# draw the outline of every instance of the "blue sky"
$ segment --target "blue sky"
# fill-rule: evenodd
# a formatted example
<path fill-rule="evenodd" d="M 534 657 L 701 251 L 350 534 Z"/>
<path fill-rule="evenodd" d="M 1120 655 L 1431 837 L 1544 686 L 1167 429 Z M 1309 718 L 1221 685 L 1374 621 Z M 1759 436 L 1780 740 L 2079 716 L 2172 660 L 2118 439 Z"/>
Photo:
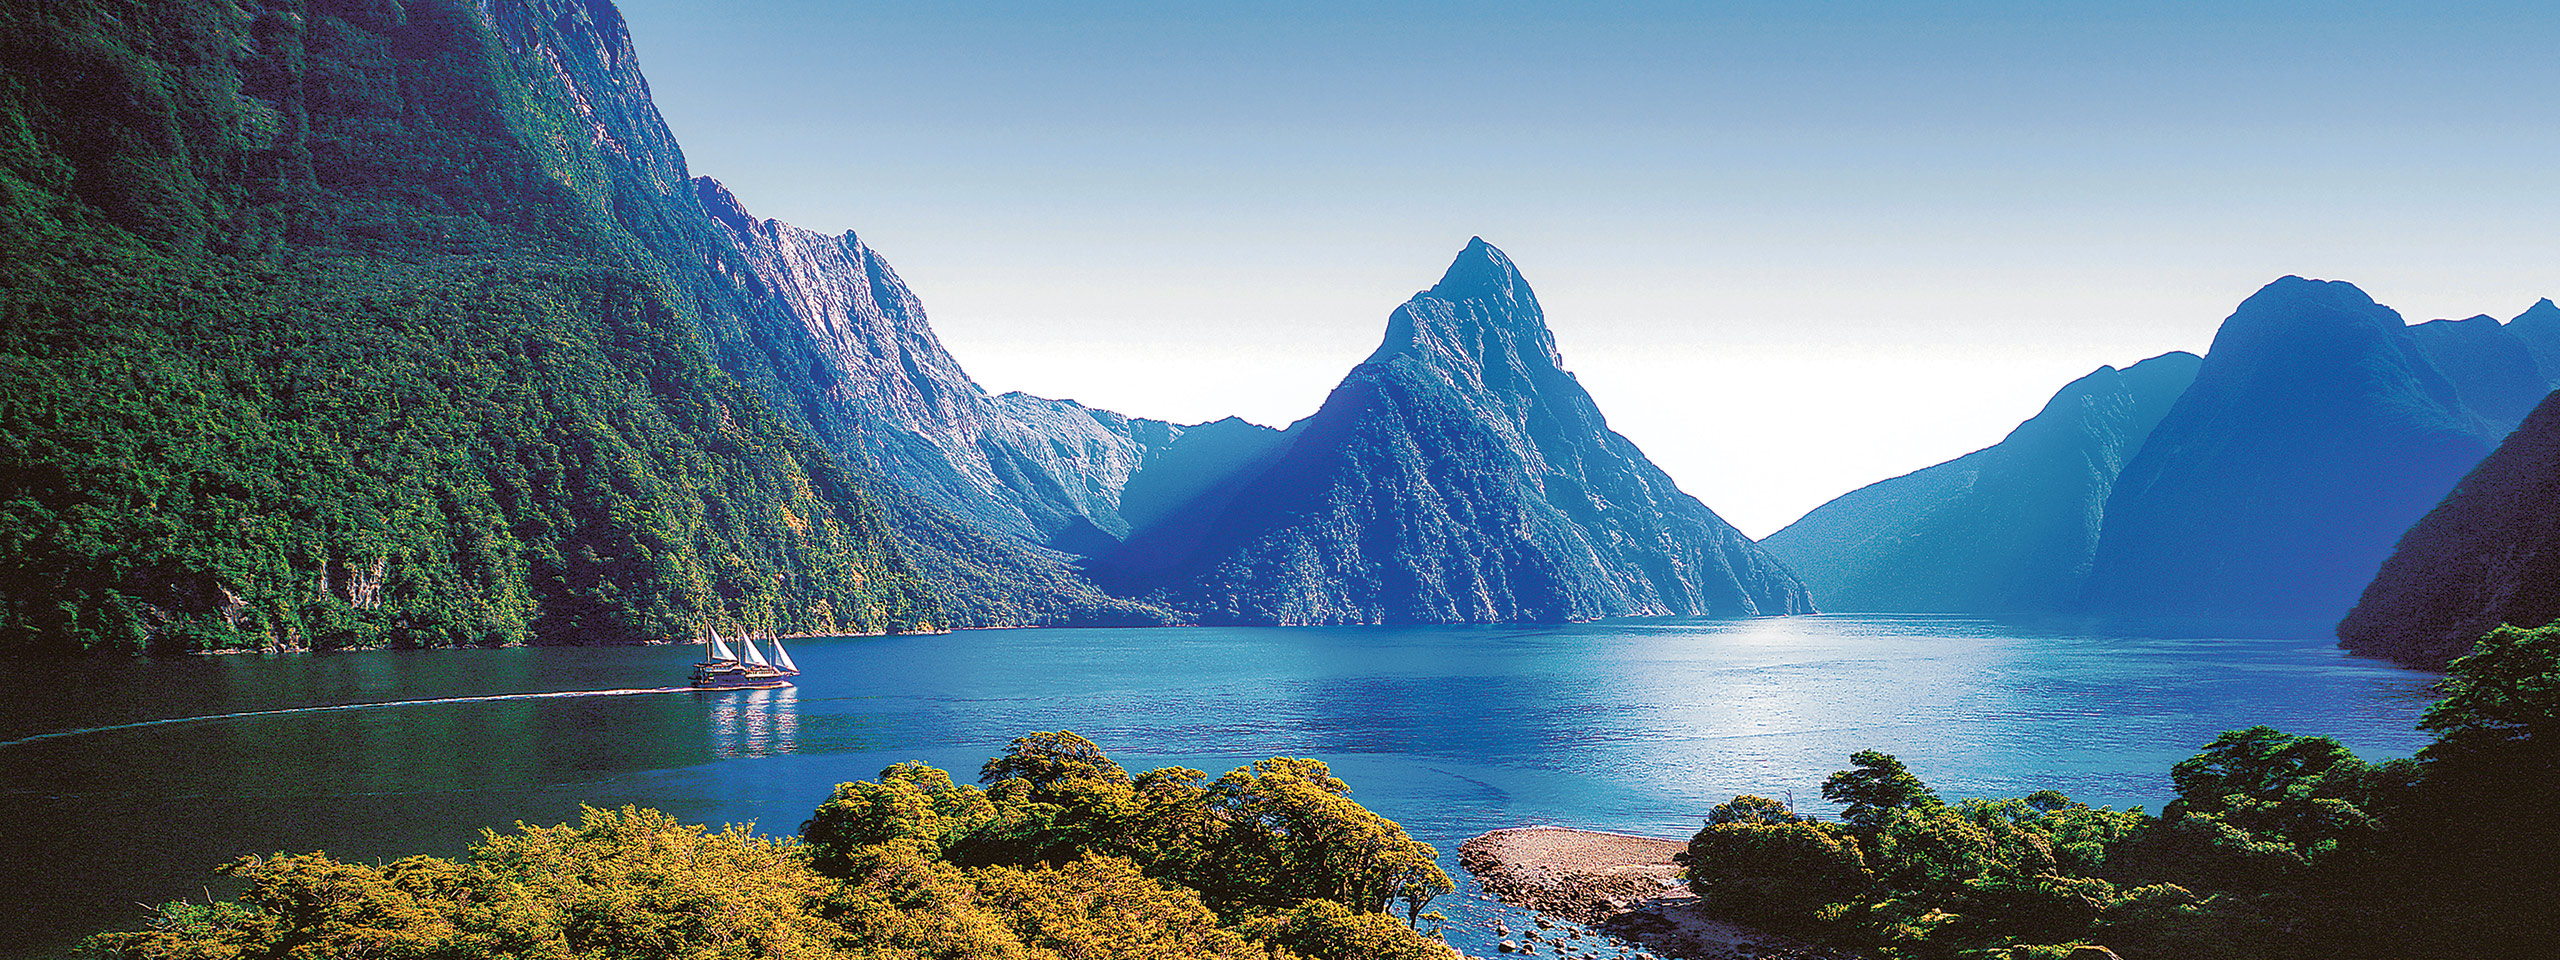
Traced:
<path fill-rule="evenodd" d="M 1375 344 L 1387 316 L 1476 234 L 1509 251 L 1541 295 L 1565 357 L 1619 429 L 1745 532 L 1761 536 L 1832 495 L 1992 443 L 2073 376 L 2173 349 L 2203 350 L 2216 323 L 2255 288 L 2285 273 L 2353 281 L 2412 320 L 2517 312 L 2560 289 L 2560 14 L 2528 4 L 1620 4 L 906 4 L 623 2 L 654 93 L 697 173 L 720 177 L 759 215 L 864 237 L 915 287 L 949 348 L 981 382 L 1181 422 L 1236 414 L 1275 425 L 1305 414 Z"/>

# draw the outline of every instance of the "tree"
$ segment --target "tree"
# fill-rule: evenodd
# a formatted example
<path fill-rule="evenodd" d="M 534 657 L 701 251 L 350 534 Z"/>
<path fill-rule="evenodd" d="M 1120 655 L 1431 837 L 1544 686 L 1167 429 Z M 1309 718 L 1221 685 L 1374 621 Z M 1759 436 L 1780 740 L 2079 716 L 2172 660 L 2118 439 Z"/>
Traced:
<path fill-rule="evenodd" d="M 1849 757 L 1855 769 L 1833 773 L 1823 784 L 1822 793 L 1826 799 L 1847 804 L 1842 819 L 1862 833 L 1871 834 L 1880 829 L 1890 820 L 1892 811 L 1940 806 L 1942 802 L 1930 787 L 1906 769 L 1895 756 L 1865 749 Z"/>
<path fill-rule="evenodd" d="M 841 783 L 801 827 L 801 838 L 808 844 L 817 869 L 828 876 L 847 877 L 853 869 L 853 857 L 862 848 L 906 839 L 922 843 L 937 854 L 997 818 L 997 810 L 985 791 L 973 786 L 954 785 L 946 771 L 909 761 L 886 768 L 876 782 Z"/>
<path fill-rule="evenodd" d="M 1223 829 L 1202 866 L 1198 884 L 1214 906 L 1288 909 L 1305 900 L 1332 900 L 1356 912 L 1380 912 L 1400 901 L 1412 912 L 1455 885 L 1437 865 L 1433 847 L 1410 838 L 1400 826 L 1348 798 L 1349 789 L 1320 760 L 1274 757 L 1228 773 L 1210 786 L 1208 800 Z"/>
<path fill-rule="evenodd" d="M 1130 780 L 1129 774 L 1106 756 L 1099 746 L 1074 732 L 1062 730 L 1054 732 L 1038 732 L 1014 739 L 1009 745 L 1004 756 L 990 759 L 981 768 L 980 783 L 985 784 L 1016 778 L 1026 781 L 1037 791 L 1045 791 L 1070 781 L 1095 780 L 1125 784 Z"/>
<path fill-rule="evenodd" d="M 1741 818 L 1707 824 L 1674 859 L 1686 867 L 1690 889 L 1712 907 L 1742 919 L 1790 921 L 1810 920 L 1830 905 L 1850 901 L 1866 890 L 1872 878 L 1855 837 L 1837 826 L 1803 821 Z"/>
<path fill-rule="evenodd" d="M 1786 803 L 1754 795 L 1740 795 L 1729 801 L 1712 808 L 1706 820 L 1709 825 L 1732 823 L 1773 824 L 1796 822 L 1801 820 Z"/>
<path fill-rule="evenodd" d="M 2560 623 L 2531 630 L 2501 625 L 2481 639 L 2470 654 L 2453 661 L 2440 688 L 2443 696 L 2423 714 L 2419 728 L 2439 735 L 2437 742 L 2421 751 L 2420 758 L 2432 762 L 2461 759 L 2480 754 L 2498 754 L 2517 759 L 2533 758 L 2546 769 L 2560 741 Z"/>

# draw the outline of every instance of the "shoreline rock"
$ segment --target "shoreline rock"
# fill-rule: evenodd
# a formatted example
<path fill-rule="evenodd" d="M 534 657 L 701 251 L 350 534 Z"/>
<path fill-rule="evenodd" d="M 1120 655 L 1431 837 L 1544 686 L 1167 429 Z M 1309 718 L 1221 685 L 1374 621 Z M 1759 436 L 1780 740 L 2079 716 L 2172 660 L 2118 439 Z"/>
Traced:
<path fill-rule="evenodd" d="M 1854 960 L 1859 955 L 1831 950 L 1707 916 L 1670 858 L 1687 847 L 1684 841 L 1560 827 L 1528 827 L 1492 831 L 1467 840 L 1459 846 L 1459 862 L 1494 899 L 1541 914 L 1540 929 L 1521 931 L 1517 952 L 1593 956 L 1600 952 L 1591 948 L 1562 949 L 1589 936 L 1602 943 L 1625 943 L 1617 952 L 1627 956 L 1712 960 L 1747 957 L 1763 960 Z M 1495 932 L 1512 944 L 1511 930 L 1497 928 Z M 1542 941 L 1560 945 L 1541 950 Z"/>

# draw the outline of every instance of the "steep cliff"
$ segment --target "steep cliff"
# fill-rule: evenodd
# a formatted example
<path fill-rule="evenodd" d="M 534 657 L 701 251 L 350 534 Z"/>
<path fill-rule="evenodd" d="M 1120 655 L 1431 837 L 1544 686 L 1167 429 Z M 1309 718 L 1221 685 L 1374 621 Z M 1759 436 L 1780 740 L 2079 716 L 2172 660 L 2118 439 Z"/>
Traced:
<path fill-rule="evenodd" d="M 1232 494 L 1194 501 L 1139 533 L 1100 567 L 1107 582 L 1142 591 L 1212 621 L 1291 624 L 1575 620 L 1626 615 L 1795 613 L 1812 609 L 1803 588 L 1780 564 L 1675 485 L 1607 424 L 1588 395 L 1563 367 L 1535 296 L 1507 257 L 1478 238 L 1467 246 L 1437 285 L 1395 310 L 1382 345 L 1335 389 L 1318 412 L 1288 430 L 1282 449 L 1245 457 L 1268 462 L 1233 482 Z"/>
<path fill-rule="evenodd" d="M 602 2 L 65 3 L 0 7 L 0 216 L 0 453 L 0 646 L 162 648 L 683 640 L 707 621 L 791 630 L 880 630 L 938 626 L 943 617 L 860 482 L 719 361 L 738 341 L 714 298 L 651 252 L 681 225 L 682 161 L 647 107 L 618 17 Z"/>
<path fill-rule="evenodd" d="M 2542 626 L 2560 617 L 2560 393 L 2545 401 L 2429 513 L 2406 533 L 2337 630 L 2343 646 L 2354 652 L 2437 669 L 2468 651 L 2481 636 L 2497 625 Z"/>
<path fill-rule="evenodd" d="M 2035 417 L 2021 424 L 1998 444 L 1948 462 L 1860 488 L 1825 504 L 1760 542 L 1800 577 L 1824 610 L 1999 614 L 2056 612 L 2075 606 L 2091 563 L 2116 477 L 2195 376 L 2202 360 L 2177 351 L 2120 370 L 2106 366 L 2063 387 Z"/>
<path fill-rule="evenodd" d="M 636 257 L 697 310 L 696 333 L 722 370 L 756 390 L 789 427 L 814 438 L 868 484 L 896 533 L 903 555 L 934 588 L 952 625 L 993 626 L 1038 623 L 1162 623 L 1167 612 L 1105 596 L 1042 542 L 1092 511 L 1113 537 L 1126 530 L 1109 508 L 1137 453 L 1134 438 L 1174 429 L 1061 402 L 1014 396 L 987 398 L 939 346 L 917 302 L 883 260 L 851 236 L 833 239 L 754 217 L 716 181 L 694 179 L 649 96 L 627 28 L 609 3 L 586 0 L 513 0 L 485 4 L 485 14 L 521 69 L 554 82 L 571 108 L 569 123 L 592 152 L 591 174 L 601 206 L 637 245 Z M 920 495 L 902 496 L 884 481 Z"/>
<path fill-rule="evenodd" d="M 992 397 L 963 371 L 935 337 L 921 304 L 882 258 L 851 232 L 832 237 L 752 216 L 730 192 L 706 176 L 695 181 L 699 201 L 750 268 L 749 289 L 764 300 L 760 323 L 794 323 L 815 351 L 798 405 L 821 437 L 842 454 L 861 459 L 931 503 L 996 533 L 1037 545 L 1088 526 L 1116 538 L 1130 531 L 1119 511 L 1120 491 L 1151 454 L 1180 435 L 1179 427 L 1015 392 Z"/>
<path fill-rule="evenodd" d="M 2499 431 L 2463 404 L 2452 382 L 2436 370 L 2400 317 L 2348 283 L 2285 277 L 2253 294 L 2222 324 L 2195 379 L 2117 478 L 2083 599 L 2089 610 L 2112 615 L 2312 619 L 2339 616 L 2350 606 L 2398 537 L 2491 448 Z"/>

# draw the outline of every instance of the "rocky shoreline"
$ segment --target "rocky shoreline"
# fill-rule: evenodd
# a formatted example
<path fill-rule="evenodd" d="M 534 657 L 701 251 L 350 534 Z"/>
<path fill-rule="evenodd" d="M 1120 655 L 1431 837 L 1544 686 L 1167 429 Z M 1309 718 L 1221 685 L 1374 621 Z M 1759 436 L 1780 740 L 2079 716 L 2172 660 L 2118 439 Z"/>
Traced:
<path fill-rule="evenodd" d="M 1529 827 L 1493 831 L 1467 840 L 1459 848 L 1459 862 L 1491 897 L 1536 912 L 1540 919 L 1515 931 L 1501 920 L 1490 923 L 1504 953 L 1584 958 L 1624 957 L 1630 960 L 1857 960 L 1858 955 L 1830 950 L 1708 917 L 1680 878 L 1680 867 L 1670 859 L 1686 847 L 1682 841 L 1567 828 Z"/>

